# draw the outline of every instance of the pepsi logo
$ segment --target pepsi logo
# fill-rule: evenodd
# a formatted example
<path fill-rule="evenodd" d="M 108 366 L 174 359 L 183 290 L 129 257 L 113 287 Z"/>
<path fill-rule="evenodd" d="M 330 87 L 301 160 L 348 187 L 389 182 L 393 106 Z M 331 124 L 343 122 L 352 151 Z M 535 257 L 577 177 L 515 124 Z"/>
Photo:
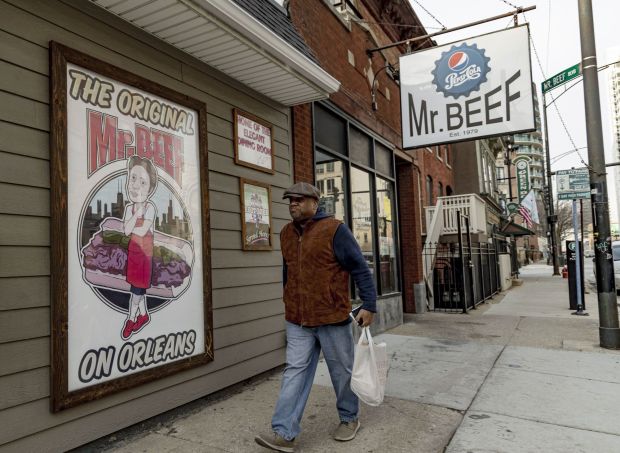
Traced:
<path fill-rule="evenodd" d="M 437 91 L 443 92 L 445 97 L 451 96 L 457 99 L 461 96 L 468 96 L 471 92 L 479 89 L 480 85 L 486 81 L 486 75 L 490 70 L 489 64 L 490 58 L 485 56 L 485 50 L 478 48 L 476 44 L 469 45 L 465 42 L 457 46 L 453 46 L 447 51 L 442 53 L 440 58 L 435 61 L 435 67 L 431 72 L 433 75 L 433 84 L 437 87 Z"/>
<path fill-rule="evenodd" d="M 449 69 L 455 71 L 459 71 L 463 69 L 468 65 L 469 61 L 469 57 L 466 52 L 460 51 L 456 51 L 449 57 L 448 61 L 448 65 Z"/>

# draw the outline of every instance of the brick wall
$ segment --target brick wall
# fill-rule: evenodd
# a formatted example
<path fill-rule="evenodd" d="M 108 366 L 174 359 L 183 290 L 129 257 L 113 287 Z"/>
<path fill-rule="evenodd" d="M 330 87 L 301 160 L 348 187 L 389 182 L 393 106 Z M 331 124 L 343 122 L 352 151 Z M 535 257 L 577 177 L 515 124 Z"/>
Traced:
<path fill-rule="evenodd" d="M 375 53 L 371 60 L 366 53 L 366 50 L 391 41 L 380 27 L 372 24 L 362 25 L 350 21 L 350 30 L 326 4 L 323 0 L 291 0 L 289 8 L 291 19 L 308 45 L 313 51 L 321 65 L 327 72 L 341 82 L 341 89 L 330 96 L 330 100 L 341 109 L 378 134 L 397 146 L 401 143 L 399 92 L 398 85 L 387 75 L 385 70 L 376 73 L 386 65 L 386 60 L 380 53 Z M 376 98 L 378 109 L 374 112 L 372 108 L 371 85 L 373 74 L 377 74 Z M 387 62 L 397 66 L 400 53 L 396 48 L 386 51 Z M 359 1 L 361 16 L 374 22 L 368 10 Z M 354 65 L 349 64 L 349 51 L 354 55 Z M 389 92 L 390 100 L 386 98 L 386 87 Z M 381 43 L 377 43 L 374 36 Z"/>
<path fill-rule="evenodd" d="M 439 193 L 439 183 L 441 183 L 443 190 L 443 195 L 447 194 L 448 187 L 454 191 L 454 184 L 453 167 L 449 164 L 454 161 L 453 150 L 449 144 L 440 146 L 439 159 L 437 154 L 436 147 L 422 148 L 409 153 L 415 153 L 419 166 L 421 181 L 421 193 L 422 207 L 429 206 L 426 180 L 427 176 L 431 176 L 433 183 L 433 188 L 432 205 L 436 204 Z M 423 231 L 425 234 L 425 213 L 422 209 Z M 448 153 L 448 162 L 446 159 L 446 153 Z"/>
<path fill-rule="evenodd" d="M 422 246 L 420 226 L 420 217 L 419 204 L 415 202 L 419 197 L 417 180 L 419 176 L 417 167 L 410 163 L 403 162 L 397 166 L 397 173 L 399 192 L 399 209 L 401 244 L 401 262 L 403 278 L 402 286 L 404 311 L 408 313 L 415 313 L 415 300 L 413 290 L 413 285 L 422 281 L 423 276 L 422 265 Z"/>
<path fill-rule="evenodd" d="M 310 104 L 305 104 L 293 107 L 292 121 L 293 123 L 293 148 L 294 152 L 293 171 L 295 182 L 305 182 L 314 183 L 313 152 L 312 117 L 312 110 Z"/>
<path fill-rule="evenodd" d="M 323 0 L 291 0 L 289 6 L 290 17 L 324 69 L 341 82 L 341 89 L 329 97 L 331 103 L 400 149 L 401 144 L 400 89 L 384 69 L 387 63 L 397 66 L 401 50 L 394 48 L 368 56 L 366 50 L 395 41 L 386 33 L 403 32 L 401 27 L 385 31 L 376 22 L 392 23 L 396 19 L 382 16 L 390 13 L 390 6 L 376 0 L 356 1 L 360 14 L 368 22 L 360 23 L 350 22 L 347 27 Z M 419 199 L 426 200 L 425 176 L 430 173 L 435 185 L 435 201 L 437 194 L 437 183 L 453 187 L 452 171 L 445 163 L 426 151 L 408 152 L 417 158 L 418 166 L 399 160 L 397 175 L 399 198 L 401 261 L 403 276 L 402 282 L 404 311 L 415 312 L 413 284 L 421 282 L 423 274 L 421 256 L 423 243 L 420 228 L 425 222 L 421 217 Z M 312 114 L 309 105 L 293 107 L 293 119 L 294 173 L 295 181 L 314 181 L 312 130 Z M 410 24 L 420 23 L 412 12 L 410 17 L 406 17 L 409 6 L 397 5 L 399 9 L 398 18 Z M 376 111 L 372 107 L 372 82 L 376 75 Z M 418 177 L 422 192 L 418 193 Z M 354 65 L 350 61 L 350 53 L 353 57 Z"/>

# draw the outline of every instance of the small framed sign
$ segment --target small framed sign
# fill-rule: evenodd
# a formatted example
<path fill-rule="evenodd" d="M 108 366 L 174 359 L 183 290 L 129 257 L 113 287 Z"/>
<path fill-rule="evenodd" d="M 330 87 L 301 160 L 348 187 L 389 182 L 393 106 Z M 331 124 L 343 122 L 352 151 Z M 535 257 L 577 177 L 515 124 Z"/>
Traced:
<path fill-rule="evenodd" d="M 272 125 L 254 116 L 233 108 L 234 124 L 234 135 L 235 163 L 239 165 L 243 165 L 254 169 L 273 174 L 275 173 L 275 162 L 273 142 L 273 129 Z"/>
<path fill-rule="evenodd" d="M 242 218 L 242 244 L 243 250 L 272 250 L 272 240 L 271 235 L 272 231 L 271 212 L 271 189 L 269 185 L 241 178 L 240 183 L 241 208 Z"/>

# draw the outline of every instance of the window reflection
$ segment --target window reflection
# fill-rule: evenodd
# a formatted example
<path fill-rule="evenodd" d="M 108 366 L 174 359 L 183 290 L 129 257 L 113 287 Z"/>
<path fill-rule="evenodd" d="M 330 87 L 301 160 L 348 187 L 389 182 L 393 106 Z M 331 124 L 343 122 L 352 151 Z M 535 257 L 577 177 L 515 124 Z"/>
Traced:
<path fill-rule="evenodd" d="M 374 238 L 372 226 L 372 214 L 370 184 L 370 174 L 356 168 L 351 168 L 352 210 L 352 220 L 351 229 L 373 274 L 375 270 L 374 253 Z"/>
<path fill-rule="evenodd" d="M 396 250 L 395 232 L 394 223 L 395 219 L 394 204 L 394 195 L 393 184 L 377 176 L 376 181 L 376 192 L 377 202 L 376 206 L 379 238 L 379 276 L 381 283 L 382 294 L 397 291 L 397 273 Z"/>
<path fill-rule="evenodd" d="M 320 205 L 328 214 L 332 214 L 337 219 L 345 221 L 346 217 L 346 195 L 344 190 L 345 186 L 345 171 L 344 162 L 328 154 L 317 151 L 316 176 L 316 185 L 320 192 L 321 197 L 319 201 Z"/>

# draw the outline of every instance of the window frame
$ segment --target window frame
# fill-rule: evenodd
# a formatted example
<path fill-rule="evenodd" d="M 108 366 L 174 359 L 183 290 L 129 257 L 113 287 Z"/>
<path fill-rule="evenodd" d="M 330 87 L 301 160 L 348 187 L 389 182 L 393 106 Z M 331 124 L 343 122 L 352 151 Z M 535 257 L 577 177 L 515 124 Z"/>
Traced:
<path fill-rule="evenodd" d="M 402 270 L 399 227 L 400 219 L 398 207 L 398 188 L 396 176 L 396 160 L 393 145 L 383 139 L 374 132 L 352 118 L 334 106 L 324 101 L 311 103 L 313 154 L 313 173 L 316 181 L 317 151 L 343 161 L 344 167 L 345 201 L 346 205 L 345 214 L 345 222 L 347 226 L 351 226 L 353 210 L 351 192 L 351 168 L 356 168 L 370 174 L 370 187 L 372 216 L 371 218 L 373 239 L 373 256 L 375 264 L 375 271 L 373 276 L 379 298 L 402 294 Z M 376 209 L 376 177 L 380 177 L 391 183 L 394 189 L 394 214 L 396 218 L 394 223 L 395 237 L 395 248 L 398 252 L 396 257 L 397 279 L 394 291 L 384 293 L 381 287 L 380 270 L 378 263 L 380 262 L 378 228 Z M 341 151 L 328 148 L 316 141 L 315 106 L 317 105 L 329 111 L 345 123 L 345 140 L 346 150 Z M 368 135 L 371 141 L 370 158 L 371 162 L 370 166 L 356 162 L 350 155 L 350 127 L 354 127 L 363 133 Z M 392 176 L 375 169 L 375 155 L 377 144 L 381 144 L 391 152 L 391 164 Z M 352 282 L 352 298 L 356 300 L 358 293 Z"/>

